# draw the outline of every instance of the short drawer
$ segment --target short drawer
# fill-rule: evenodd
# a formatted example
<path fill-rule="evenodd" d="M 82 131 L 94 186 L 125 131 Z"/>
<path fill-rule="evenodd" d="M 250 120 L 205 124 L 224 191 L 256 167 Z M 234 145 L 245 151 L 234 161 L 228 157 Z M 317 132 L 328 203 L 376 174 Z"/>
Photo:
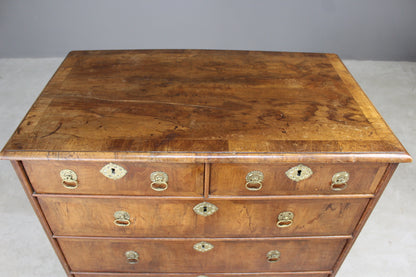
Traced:
<path fill-rule="evenodd" d="M 258 164 L 212 164 L 211 169 L 210 195 L 285 195 L 308 194 L 360 194 L 374 193 L 381 178 L 386 168 L 386 164 L 354 163 L 346 164 L 307 164 L 303 165 L 295 164 L 278 164 L 274 165 Z M 332 182 L 338 172 L 344 176 L 346 171 L 348 181 L 345 183 L 338 183 Z M 292 180 L 287 176 L 293 174 L 301 180 Z M 310 171 L 304 167 L 308 167 Z M 292 169 L 291 173 L 288 172 Z"/>
<path fill-rule="evenodd" d="M 206 273 L 225 272 L 278 272 L 320 270 L 329 270 L 333 267 L 347 240 L 338 238 L 326 239 L 252 239 L 248 240 L 238 239 L 120 239 L 58 238 L 58 242 L 71 269 L 76 272 L 125 272 L 134 273 L 180 272 L 187 273 L 202 272 Z M 201 249 L 203 244 L 205 253 L 194 249 Z"/>
<path fill-rule="evenodd" d="M 39 195 L 39 202 L 52 230 L 55 235 L 81 236 L 154 237 L 260 237 L 283 236 L 320 235 L 346 235 L 351 234 L 367 204 L 369 199 L 283 200 L 210 200 L 208 202 L 192 200 L 153 199 L 109 198 L 95 198 L 55 197 Z M 210 215 L 200 215 L 195 212 L 193 208 L 202 203 L 199 211 L 204 211 L 204 205 L 209 213 L 213 204 L 217 210 Z"/>
<path fill-rule="evenodd" d="M 200 196 L 203 192 L 204 168 L 203 164 L 170 164 L 148 163 L 120 162 L 114 163 L 105 162 L 43 161 L 24 161 L 23 164 L 35 191 L 39 193 L 94 194 L 125 195 L 145 195 L 164 196 L 168 195 L 189 196 Z"/>

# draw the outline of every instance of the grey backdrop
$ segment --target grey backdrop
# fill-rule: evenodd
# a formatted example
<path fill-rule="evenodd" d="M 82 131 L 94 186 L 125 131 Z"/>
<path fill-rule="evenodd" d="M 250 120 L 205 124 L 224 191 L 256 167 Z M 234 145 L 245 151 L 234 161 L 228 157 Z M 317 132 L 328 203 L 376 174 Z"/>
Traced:
<path fill-rule="evenodd" d="M 193 48 L 216 49 L 240 49 L 285 51 L 330 52 L 339 54 L 342 58 L 349 59 L 402 60 L 416 61 L 416 0 L 209 0 L 147 0 L 113 0 L 0 0 L 0 57 L 38 57 L 63 56 L 70 50 L 93 49 Z"/>

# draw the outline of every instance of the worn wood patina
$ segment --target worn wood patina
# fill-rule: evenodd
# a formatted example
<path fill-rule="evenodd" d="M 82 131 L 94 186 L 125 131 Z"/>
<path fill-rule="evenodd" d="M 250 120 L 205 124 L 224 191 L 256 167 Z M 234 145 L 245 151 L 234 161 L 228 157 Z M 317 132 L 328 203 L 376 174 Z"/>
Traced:
<path fill-rule="evenodd" d="M 1 153 L 0 158 L 10 160 L 37 215 L 68 276 L 73 277 L 129 276 L 134 277 L 228 277 L 235 276 L 258 277 L 334 277 L 400 162 L 410 162 L 411 158 L 336 55 L 332 54 L 200 50 L 121 50 L 117 51 L 76 51 L 69 54 L 38 98 Z"/>

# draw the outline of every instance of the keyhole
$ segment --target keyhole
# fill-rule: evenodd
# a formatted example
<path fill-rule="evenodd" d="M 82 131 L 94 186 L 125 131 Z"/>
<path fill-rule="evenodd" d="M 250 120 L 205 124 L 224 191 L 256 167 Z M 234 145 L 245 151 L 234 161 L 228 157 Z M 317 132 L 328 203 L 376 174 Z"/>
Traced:
<path fill-rule="evenodd" d="M 116 168 L 111 168 L 111 172 L 114 176 L 116 170 L 114 169 Z"/>
<path fill-rule="evenodd" d="M 277 257 L 271 257 L 267 259 L 269 260 L 268 261 L 272 263 L 276 262 L 280 259 Z"/>
<path fill-rule="evenodd" d="M 202 244 L 201 247 L 204 248 L 205 248 L 205 244 Z"/>
<path fill-rule="evenodd" d="M 301 176 L 302 170 L 298 170 L 297 172 L 297 176 Z"/>
<path fill-rule="evenodd" d="M 207 212 L 208 210 L 206 206 L 203 207 L 203 212 Z"/>

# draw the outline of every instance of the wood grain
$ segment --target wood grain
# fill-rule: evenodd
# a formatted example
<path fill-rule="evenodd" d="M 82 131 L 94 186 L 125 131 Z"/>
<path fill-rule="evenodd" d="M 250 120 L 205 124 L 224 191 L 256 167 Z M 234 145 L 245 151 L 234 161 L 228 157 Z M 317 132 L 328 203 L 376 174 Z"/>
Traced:
<path fill-rule="evenodd" d="M 204 168 L 203 164 L 180 164 L 138 163 L 118 162 L 117 164 L 127 170 L 127 174 L 122 178 L 115 180 L 110 179 L 104 176 L 99 170 L 110 162 L 98 162 L 44 161 L 24 161 L 23 163 L 32 184 L 37 193 L 101 194 L 112 195 L 144 195 L 165 196 L 169 195 L 184 196 L 203 196 Z M 150 177 L 151 173 L 156 171 L 162 171 L 168 174 L 168 188 L 164 191 L 155 191 L 150 186 L 151 182 Z M 59 172 L 64 169 L 71 169 L 77 174 L 79 185 L 77 189 L 67 189 L 62 184 L 62 179 Z"/>
<path fill-rule="evenodd" d="M 411 161 L 410 157 L 335 55 L 296 53 L 240 51 L 178 50 L 134 50 L 128 51 L 91 51 L 71 52 L 38 99 L 3 150 L 2 157 L 10 159 L 24 159 L 35 155 L 40 159 L 64 159 L 79 156 L 87 158 L 89 152 L 101 152 L 106 158 L 139 156 L 143 159 L 163 152 L 165 156 L 173 158 L 178 154 L 190 159 L 205 157 L 210 153 L 234 154 L 226 156 L 231 160 L 245 154 L 272 153 L 297 153 L 297 158 L 303 153 L 325 153 L 335 161 L 338 154 L 371 154 L 368 158 L 393 162 Z"/>
<path fill-rule="evenodd" d="M 254 276 L 299 277 L 333 277 L 348 253 L 392 175 L 399 162 L 411 162 L 411 158 L 337 56 L 332 54 L 205 50 L 122 50 L 116 51 L 76 51 L 69 54 L 31 108 L 0 154 L 0 159 L 10 159 L 32 205 L 68 276 L 97 276 L 173 277 L 205 275 L 209 277 Z M 314 174 L 306 180 L 295 182 L 288 179 L 285 171 L 301 163 L 311 168 Z M 150 188 L 150 174 L 155 171 L 164 171 L 169 175 L 168 190 L 157 192 Z M 249 191 L 245 187 L 247 173 L 258 169 L 264 173 L 263 188 L 258 191 Z M 99 170 L 110 161 L 127 169 L 127 175 L 117 180 L 108 179 Z M 346 171 L 350 174 L 347 189 L 333 192 L 330 187 L 333 174 Z M 60 175 L 62 168 L 77 172 L 79 187 L 70 190 L 64 187 Z M 203 200 L 216 205 L 219 211 L 207 217 L 196 215 L 192 208 Z M 276 227 L 279 213 L 287 211 L 294 212 L 293 224 L 285 229 Z M 115 226 L 115 211 L 127 211 L 130 216 L 130 226 Z M 201 240 L 214 244 L 214 249 L 205 253 L 196 252 L 192 246 Z M 128 264 L 124 255 L 129 249 L 140 253 L 140 262 L 135 265 Z M 282 253 L 278 263 L 269 263 L 266 259 L 267 252 L 276 249 Z"/>
<path fill-rule="evenodd" d="M 23 166 L 21 162 L 15 161 L 10 161 L 22 185 L 26 195 L 34 211 L 40 222 L 42 227 L 45 232 L 47 237 L 51 244 L 64 270 L 68 277 L 74 276 L 70 273 L 70 269 L 67 262 L 57 241 L 52 236 L 52 232 L 38 201 L 35 197 L 32 196 L 33 192 L 33 188 L 30 183 Z"/>
<path fill-rule="evenodd" d="M 137 237 L 266 237 L 279 236 L 346 235 L 351 234 L 368 202 L 367 199 L 308 200 L 283 200 L 279 201 L 267 200 L 236 200 L 220 201 L 216 200 L 208 202 L 217 206 L 218 211 L 211 215 L 206 217 L 196 214 L 192 208 L 203 201 L 171 200 L 147 200 L 119 198 L 115 199 L 76 198 L 60 197 L 46 197 L 38 196 L 39 202 L 55 235 Z M 286 211 L 294 212 L 294 221 L 290 227 L 280 228 L 276 226 L 278 215 Z M 129 212 L 131 225 L 121 227 L 114 224 L 114 213 L 119 210 Z"/>
<path fill-rule="evenodd" d="M 330 165 L 311 163 L 306 164 L 313 172 L 312 176 L 307 179 L 298 182 L 290 180 L 286 175 L 286 171 L 293 167 L 299 165 L 290 163 L 282 164 L 275 164 L 213 164 L 211 168 L 211 177 L 210 194 L 215 195 L 243 195 L 247 196 L 266 195 L 290 195 L 319 194 L 337 194 L 372 193 L 376 190 L 378 183 L 382 176 L 386 168 L 386 164 L 362 163 L 355 163 L 345 164 L 339 163 Z M 264 175 L 263 187 L 257 191 L 250 191 L 245 188 L 246 176 L 250 171 L 261 171 Z M 349 172 L 349 180 L 345 189 L 340 191 L 335 191 L 331 189 L 332 178 L 334 174 L 340 172 Z"/>
<path fill-rule="evenodd" d="M 396 169 L 399 164 L 389 164 L 389 165 L 381 180 L 376 192 L 376 196 L 369 201 L 368 205 L 355 229 L 353 233 L 353 238 L 347 242 L 341 254 L 333 268 L 333 272 L 329 277 L 335 277 L 338 271 L 361 231 L 378 201 L 392 176 Z"/>
<path fill-rule="evenodd" d="M 331 269 L 346 241 L 341 239 L 280 240 L 217 240 L 203 239 L 215 246 L 212 250 L 202 253 L 194 250 L 192 246 L 202 240 L 127 240 L 73 239 L 59 238 L 59 243 L 68 259 L 69 263 L 73 271 L 112 272 L 144 272 L 148 273 L 155 272 L 180 272 L 187 273 L 198 272 L 203 268 L 205 273 L 214 272 L 264 272 L 326 270 Z M 140 262 L 132 265 L 126 262 L 125 252 L 133 250 L 140 254 Z M 275 263 L 268 263 L 266 255 L 269 251 L 275 249 L 281 252 L 280 260 Z"/>

